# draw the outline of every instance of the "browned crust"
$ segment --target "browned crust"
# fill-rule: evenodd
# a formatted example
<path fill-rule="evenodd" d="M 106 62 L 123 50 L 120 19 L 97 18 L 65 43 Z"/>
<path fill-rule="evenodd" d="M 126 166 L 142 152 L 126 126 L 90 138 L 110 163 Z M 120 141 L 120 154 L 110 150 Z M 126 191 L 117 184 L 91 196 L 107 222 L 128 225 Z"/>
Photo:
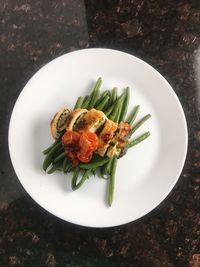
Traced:
<path fill-rule="evenodd" d="M 57 139 L 58 138 L 58 134 L 57 123 L 59 118 L 66 108 L 64 108 L 62 109 L 54 115 L 53 119 L 51 121 L 50 125 L 51 133 L 54 139 Z"/>
<path fill-rule="evenodd" d="M 78 118 L 82 113 L 87 112 L 87 109 L 83 109 L 80 108 L 73 110 L 69 116 L 66 123 L 66 130 L 72 130 L 73 128 L 74 123 L 75 123 Z"/>
<path fill-rule="evenodd" d="M 113 138 L 114 134 L 117 129 L 118 124 L 110 120 L 107 120 L 103 129 L 99 136 L 99 143 L 98 152 L 102 157 L 105 154 L 106 150 L 108 147 L 110 142 Z"/>
<path fill-rule="evenodd" d="M 79 131 L 88 130 L 103 117 L 106 115 L 102 112 L 94 109 L 91 109 L 91 110 L 87 112 L 79 124 L 77 130 Z"/>

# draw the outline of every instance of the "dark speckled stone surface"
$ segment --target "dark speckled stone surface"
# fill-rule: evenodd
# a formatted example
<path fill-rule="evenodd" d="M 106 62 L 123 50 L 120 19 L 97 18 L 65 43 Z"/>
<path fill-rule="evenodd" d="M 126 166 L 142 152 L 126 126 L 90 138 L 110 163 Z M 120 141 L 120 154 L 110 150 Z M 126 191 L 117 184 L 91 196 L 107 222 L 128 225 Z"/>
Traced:
<path fill-rule="evenodd" d="M 18 266 L 80 267 L 84 266 L 149 267 L 200 267 L 200 126 L 199 122 L 200 98 L 200 2 L 196 0 L 165 1 L 153 0 L 105 0 L 101 1 L 95 0 L 71 0 L 43 1 L 1 0 L 0 6 L 0 147 L 0 267 Z M 177 184 L 165 201 L 149 214 L 137 221 L 120 227 L 108 229 L 97 229 L 83 228 L 60 220 L 47 212 L 40 207 L 29 197 L 20 184 L 13 170 L 9 156 L 7 138 L 9 121 L 12 109 L 17 98 L 22 89 L 31 76 L 42 66 L 52 59 L 67 52 L 85 47 L 103 47 L 119 49 L 140 57 L 155 67 L 171 84 L 178 96 L 183 106 L 187 119 L 189 131 L 189 148 L 185 167 Z"/>

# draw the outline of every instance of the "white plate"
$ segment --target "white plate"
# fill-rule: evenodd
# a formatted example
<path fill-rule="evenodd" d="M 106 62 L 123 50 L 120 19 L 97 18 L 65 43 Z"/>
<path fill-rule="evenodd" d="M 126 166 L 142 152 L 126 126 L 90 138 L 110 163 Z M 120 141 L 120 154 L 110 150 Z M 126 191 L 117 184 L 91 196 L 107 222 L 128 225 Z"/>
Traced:
<path fill-rule="evenodd" d="M 21 93 L 15 105 L 11 118 L 9 130 L 9 146 L 12 162 L 17 175 L 24 188 L 37 203 L 53 214 L 67 221 L 80 225 L 96 227 L 109 227 L 124 224 L 137 219 L 154 209 L 168 194 L 172 189 L 180 175 L 185 160 L 187 149 L 187 127 L 183 111 L 179 101 L 173 90 L 165 79 L 153 68 L 143 61 L 131 55 L 118 51 L 106 49 L 85 49 L 66 54 L 52 61 L 37 72 L 29 81 Z M 151 136 L 142 143 L 129 150 L 127 154 L 119 160 L 116 177 L 116 185 L 114 201 L 110 209 L 106 204 L 107 184 L 105 180 L 92 177 L 78 190 L 74 192 L 70 189 L 71 177 L 58 173 L 48 175 L 42 171 L 43 150 L 52 143 L 49 124 L 54 113 L 64 106 L 73 107 L 78 95 L 86 95 L 91 89 L 95 81 L 100 75 L 103 80 L 102 90 L 116 86 L 121 89 L 127 86 L 131 87 L 131 97 L 130 108 L 139 103 L 141 107 L 138 119 L 150 112 L 153 117 L 148 121 L 136 132 L 135 137 L 149 129 Z"/>

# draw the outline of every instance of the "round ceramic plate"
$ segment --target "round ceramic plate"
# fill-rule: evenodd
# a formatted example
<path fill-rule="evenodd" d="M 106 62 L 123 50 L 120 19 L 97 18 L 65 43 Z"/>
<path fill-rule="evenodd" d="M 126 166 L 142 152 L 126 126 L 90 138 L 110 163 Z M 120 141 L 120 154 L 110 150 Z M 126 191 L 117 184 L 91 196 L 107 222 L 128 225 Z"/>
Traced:
<path fill-rule="evenodd" d="M 146 214 L 156 207 L 170 192 L 178 179 L 184 164 L 187 150 L 187 127 L 183 111 L 179 101 L 173 90 L 165 79 L 153 68 L 143 61 L 127 53 L 108 49 L 85 49 L 66 54 L 50 62 L 36 73 L 30 80 L 22 91 L 15 105 L 11 118 L 9 130 L 9 146 L 12 163 L 19 179 L 24 188 L 37 203 L 51 213 L 69 222 L 81 225 L 95 227 L 109 227 L 124 224 L 135 220 Z M 57 172 L 51 175 L 46 174 L 42 168 L 43 156 L 42 151 L 53 142 L 50 132 L 50 122 L 54 114 L 63 107 L 73 107 L 78 96 L 88 94 L 99 75 L 103 80 L 102 90 L 116 86 L 121 90 L 127 86 L 131 87 L 131 99 L 129 109 L 133 108 L 137 104 L 141 105 L 138 119 L 148 113 L 153 116 L 135 133 L 135 137 L 146 131 L 151 131 L 151 136 L 143 142 L 129 150 L 127 154 L 119 160 L 116 174 L 115 193 L 112 207 L 107 206 L 107 181 L 92 175 L 78 191 L 71 191 L 71 176 Z"/>

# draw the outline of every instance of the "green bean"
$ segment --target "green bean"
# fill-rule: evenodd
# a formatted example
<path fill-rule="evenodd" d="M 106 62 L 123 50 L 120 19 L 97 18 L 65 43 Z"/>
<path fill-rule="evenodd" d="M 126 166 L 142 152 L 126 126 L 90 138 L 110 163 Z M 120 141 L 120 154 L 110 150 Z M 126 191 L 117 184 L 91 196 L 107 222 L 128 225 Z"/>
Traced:
<path fill-rule="evenodd" d="M 105 110 L 106 109 L 110 107 L 111 104 L 112 106 L 112 98 L 110 90 L 107 95 L 108 95 L 109 99 L 109 100 L 105 106 Z"/>
<path fill-rule="evenodd" d="M 74 109 L 77 109 L 81 107 L 83 102 L 83 97 L 81 96 L 79 96 L 74 107 Z"/>
<path fill-rule="evenodd" d="M 64 147 L 62 146 L 58 149 L 57 149 L 53 155 L 54 155 L 54 158 L 61 154 L 63 151 L 64 153 Z"/>
<path fill-rule="evenodd" d="M 89 111 L 90 110 L 93 108 L 94 108 L 95 105 L 97 100 L 98 100 L 100 92 L 99 89 L 97 89 L 94 95 L 93 100 L 92 98 L 88 107 Z"/>
<path fill-rule="evenodd" d="M 99 167 L 100 173 L 100 175 L 103 179 L 106 174 L 107 176 L 106 170 L 105 172 L 105 167 L 107 164 L 107 163 L 104 165 Z"/>
<path fill-rule="evenodd" d="M 68 159 L 67 162 L 65 166 L 65 168 L 63 168 L 64 173 L 67 173 L 70 166 L 70 161 Z M 67 160 L 67 157 L 66 158 Z"/>
<path fill-rule="evenodd" d="M 114 119 L 114 121 L 118 123 L 119 121 L 120 123 L 120 118 L 123 111 L 123 109 L 124 103 L 126 99 L 126 95 L 125 94 L 121 102 L 120 103 L 117 114 L 116 115 Z"/>
<path fill-rule="evenodd" d="M 106 95 L 99 104 L 96 108 L 98 110 L 103 110 L 103 109 L 107 104 L 109 100 L 110 97 L 107 95 Z"/>
<path fill-rule="evenodd" d="M 58 163 L 53 165 L 47 173 L 50 174 L 54 173 L 55 171 L 60 170 L 61 165 L 60 162 Z M 63 169 L 62 168 L 62 170 L 63 170 Z"/>
<path fill-rule="evenodd" d="M 115 121 L 115 119 L 118 113 L 120 105 L 120 103 L 117 103 L 114 108 L 112 112 L 109 116 L 109 119 L 113 121 Z"/>
<path fill-rule="evenodd" d="M 151 116 L 152 115 L 148 114 L 145 116 L 134 125 L 132 131 L 131 132 L 131 136 L 143 123 L 151 117 Z"/>
<path fill-rule="evenodd" d="M 87 179 L 89 176 L 91 172 L 91 169 L 87 169 L 89 170 L 85 170 L 82 177 L 78 183 L 77 184 L 78 175 L 74 175 L 72 181 L 72 189 L 75 190 L 79 189 Z"/>
<path fill-rule="evenodd" d="M 111 174 L 109 186 L 108 198 L 108 202 L 109 206 L 111 206 L 113 201 L 114 194 L 115 184 L 115 176 L 117 164 L 117 160 L 118 162 L 117 158 L 113 158 L 112 161 Z"/>
<path fill-rule="evenodd" d="M 63 165 L 62 168 L 63 166 L 63 170 L 64 172 L 67 166 L 68 160 L 66 156 L 63 161 Z"/>
<path fill-rule="evenodd" d="M 85 101 L 89 98 L 89 95 L 86 95 L 83 100 L 82 105 L 83 105 Z"/>
<path fill-rule="evenodd" d="M 80 168 L 85 169 L 89 169 L 96 168 L 102 166 L 110 160 L 110 158 L 104 158 L 100 159 L 100 160 L 88 163 L 82 163 L 78 166 L 80 166 Z"/>
<path fill-rule="evenodd" d="M 118 112 L 119 107 L 122 101 L 123 101 L 123 97 L 122 96 L 124 95 L 121 95 L 119 99 L 118 97 L 118 99 L 115 103 L 114 107 L 111 114 L 109 115 L 109 119 L 111 120 L 115 120 L 114 119 L 116 116 Z"/>
<path fill-rule="evenodd" d="M 62 147 L 62 142 L 61 141 L 55 145 L 46 155 L 51 155 L 55 153 L 57 151 Z"/>
<path fill-rule="evenodd" d="M 118 110 L 118 114 L 117 112 L 115 119 L 113 120 L 118 123 L 120 119 L 120 117 L 122 110 L 122 105 L 120 105 Z"/>
<path fill-rule="evenodd" d="M 102 93 L 101 93 L 100 97 L 98 99 L 95 104 L 95 108 L 98 106 L 105 96 L 109 94 L 109 90 L 106 90 Z"/>
<path fill-rule="evenodd" d="M 81 108 L 86 109 L 87 109 L 89 104 L 91 100 L 91 98 L 89 95 L 88 98 L 83 102 L 85 103 L 83 103 Z"/>
<path fill-rule="evenodd" d="M 78 166 L 74 169 L 73 174 L 72 180 L 71 184 L 72 190 L 76 190 L 74 188 L 76 184 L 76 182 L 78 178 L 80 170 L 79 166 Z"/>
<path fill-rule="evenodd" d="M 64 173 L 70 172 L 72 170 L 72 166 L 70 161 L 68 161 L 66 166 L 64 170 Z"/>
<path fill-rule="evenodd" d="M 96 176 L 97 167 L 91 169 L 91 174 L 94 176 Z"/>
<path fill-rule="evenodd" d="M 96 174 L 101 178 L 103 178 L 103 176 L 102 172 L 101 167 L 97 167 L 99 168 L 96 168 Z"/>
<path fill-rule="evenodd" d="M 137 107 L 136 105 L 127 119 L 126 122 L 130 124 L 134 124 L 133 123 L 135 120 L 139 111 L 140 107 L 138 104 Z"/>
<path fill-rule="evenodd" d="M 113 110 L 110 116 L 109 115 L 109 119 L 114 121 L 117 119 L 115 118 L 119 118 L 118 117 L 119 112 L 118 114 L 120 107 L 124 100 L 125 94 L 123 93 L 117 101 Z"/>
<path fill-rule="evenodd" d="M 51 174 L 56 170 L 58 169 L 54 167 L 56 166 L 52 166 L 49 171 L 46 172 L 49 174 Z"/>
<path fill-rule="evenodd" d="M 112 103 L 114 103 L 117 99 L 117 93 L 118 89 L 119 88 L 115 87 L 112 89 L 111 100 L 112 98 Z"/>
<path fill-rule="evenodd" d="M 107 95 L 109 94 L 109 90 L 106 90 L 102 93 L 101 98 L 102 99 Z"/>
<path fill-rule="evenodd" d="M 53 144 L 43 151 L 43 153 L 44 155 L 51 151 L 52 148 L 53 150 L 54 146 L 56 146 L 59 142 L 60 144 L 60 139 L 56 139 Z"/>
<path fill-rule="evenodd" d="M 43 170 L 46 171 L 47 169 L 53 161 L 55 157 L 59 153 L 63 150 L 62 144 L 61 142 L 59 143 L 52 148 L 48 153 L 47 155 L 46 153 L 46 156 L 43 162 Z"/>
<path fill-rule="evenodd" d="M 104 111 L 104 112 L 107 117 L 112 113 L 114 106 L 115 108 L 115 103 L 113 103 L 108 109 Z"/>
<path fill-rule="evenodd" d="M 104 178 L 104 166 L 100 166 L 102 167 L 98 167 L 99 176 L 102 178 Z"/>
<path fill-rule="evenodd" d="M 43 170 L 46 171 L 51 164 L 53 160 L 53 155 L 51 154 L 49 155 L 47 155 L 44 160 L 43 163 Z"/>
<path fill-rule="evenodd" d="M 55 163 L 61 160 L 62 158 L 63 160 L 66 156 L 66 152 L 62 150 L 62 151 L 54 160 Z"/>
<path fill-rule="evenodd" d="M 89 110 L 93 108 L 94 107 L 97 100 L 99 96 L 99 90 L 102 83 L 102 79 L 100 78 L 99 77 L 95 84 L 94 88 L 91 95 L 91 99 L 89 104 L 88 107 Z"/>
<path fill-rule="evenodd" d="M 112 160 L 111 158 L 110 161 L 109 161 L 105 164 L 104 173 L 107 174 L 111 174 Z"/>
<path fill-rule="evenodd" d="M 130 89 L 128 86 L 126 89 L 124 102 L 123 102 L 121 114 L 119 120 L 120 121 L 124 121 L 128 108 L 129 103 L 130 99 Z"/>
<path fill-rule="evenodd" d="M 104 170 L 101 166 L 100 168 L 100 177 L 103 179 L 107 180 L 111 177 L 105 173 L 104 174 Z"/>
<path fill-rule="evenodd" d="M 150 136 L 150 132 L 148 132 L 150 131 L 146 132 L 135 139 L 131 140 L 128 145 L 128 148 L 130 148 L 138 144 L 143 141 Z"/>

